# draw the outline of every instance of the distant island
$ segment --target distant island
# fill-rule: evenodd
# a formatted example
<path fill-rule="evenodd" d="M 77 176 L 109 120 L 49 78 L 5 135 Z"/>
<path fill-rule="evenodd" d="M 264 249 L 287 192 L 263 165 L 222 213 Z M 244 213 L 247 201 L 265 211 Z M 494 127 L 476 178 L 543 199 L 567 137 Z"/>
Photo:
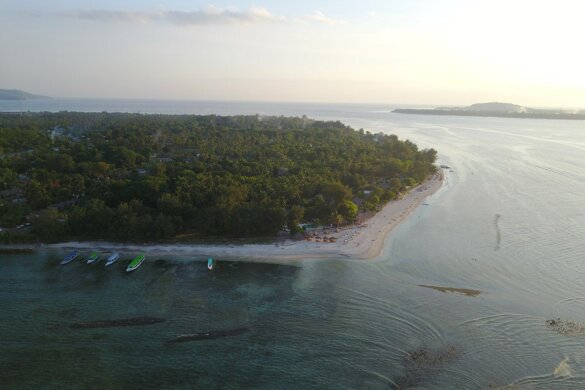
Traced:
<path fill-rule="evenodd" d="M 358 222 L 362 213 L 374 214 L 387 203 L 400 198 L 438 172 L 435 162 L 438 153 L 433 149 L 420 149 L 413 143 L 394 136 L 353 129 L 337 121 L 317 121 L 302 117 L 161 115 L 62 112 L 56 113 L 0 113 L 0 242 L 61 242 L 71 240 L 106 240 L 118 242 L 191 242 L 201 240 L 252 237 L 268 239 L 281 235 L 292 237 L 319 226 L 334 227 Z M 422 202 L 425 185 L 412 195 L 412 202 Z M 389 225 L 391 219 L 382 221 L 376 232 Z M 401 210 L 394 219 L 403 218 L 407 211 Z"/>
<path fill-rule="evenodd" d="M 459 116 L 492 117 L 517 118 L 548 119 L 556 119 L 585 120 L 585 110 L 571 112 L 555 109 L 536 109 L 508 103 L 491 102 L 487 103 L 481 103 L 475 104 L 465 107 L 440 107 L 433 109 L 406 109 L 398 108 L 392 112 L 403 114 L 434 115 Z"/>
<path fill-rule="evenodd" d="M 45 99 L 52 99 L 47 96 L 37 95 L 26 92 L 20 90 L 12 89 L 0 89 L 0 100 L 22 100 Z"/>

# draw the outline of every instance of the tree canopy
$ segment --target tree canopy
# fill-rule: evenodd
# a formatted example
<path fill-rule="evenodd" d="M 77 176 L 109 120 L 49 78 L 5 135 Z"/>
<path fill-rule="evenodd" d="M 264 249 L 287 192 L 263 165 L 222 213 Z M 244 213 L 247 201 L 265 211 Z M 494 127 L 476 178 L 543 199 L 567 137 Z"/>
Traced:
<path fill-rule="evenodd" d="M 56 240 L 68 238 L 99 238 L 122 241 L 135 240 L 161 240 L 185 233 L 207 236 L 246 235 L 271 235 L 287 226 L 294 232 L 300 222 L 331 224 L 354 220 L 359 209 L 373 209 L 394 198 L 407 187 L 419 183 L 436 170 L 434 165 L 437 155 L 435 149 L 421 150 L 412 142 L 399 140 L 395 135 L 374 134 L 361 130 L 357 131 L 339 122 L 314 121 L 303 117 L 157 115 L 61 112 L 17 115 L 0 114 L 0 191 L 21 190 L 20 198 L 0 197 L 0 226 L 11 227 L 28 219 L 32 223 L 31 234 L 42 240 Z"/>

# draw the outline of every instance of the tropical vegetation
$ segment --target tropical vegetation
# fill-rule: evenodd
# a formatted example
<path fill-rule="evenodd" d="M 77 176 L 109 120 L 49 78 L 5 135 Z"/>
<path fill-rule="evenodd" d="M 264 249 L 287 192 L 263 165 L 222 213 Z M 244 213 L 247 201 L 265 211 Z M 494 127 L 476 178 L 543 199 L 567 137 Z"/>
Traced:
<path fill-rule="evenodd" d="M 238 236 L 270 236 L 284 229 L 295 233 L 303 221 L 324 225 L 353 222 L 359 211 L 375 210 L 435 172 L 436 151 L 432 149 L 421 150 L 413 143 L 394 136 L 354 129 L 335 121 L 317 121 L 302 117 L 158 115 L 60 112 L 54 113 L 0 114 L 0 225 L 4 230 L 0 235 L 4 241 L 32 240 L 51 241 L 70 239 L 104 239 L 120 241 L 153 241 L 179 237 Z"/>

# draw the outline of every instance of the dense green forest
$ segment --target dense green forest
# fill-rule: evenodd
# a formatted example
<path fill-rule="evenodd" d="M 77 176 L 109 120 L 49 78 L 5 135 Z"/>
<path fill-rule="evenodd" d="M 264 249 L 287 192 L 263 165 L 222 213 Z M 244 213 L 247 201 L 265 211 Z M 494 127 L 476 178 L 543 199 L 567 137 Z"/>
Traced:
<path fill-rule="evenodd" d="M 23 240 L 105 239 L 118 241 L 161 240 L 175 237 L 238 236 L 262 236 L 273 235 L 288 226 L 290 231 L 297 232 L 299 223 L 338 224 L 353 221 L 360 210 L 374 210 L 435 172 L 436 150 L 418 150 L 414 142 L 400 140 L 394 135 L 373 134 L 362 130 L 357 131 L 339 122 L 314 121 L 303 117 L 157 115 L 61 112 L 57 113 L 0 114 L 0 225 L 4 229 L 0 236 L 4 242 Z"/>

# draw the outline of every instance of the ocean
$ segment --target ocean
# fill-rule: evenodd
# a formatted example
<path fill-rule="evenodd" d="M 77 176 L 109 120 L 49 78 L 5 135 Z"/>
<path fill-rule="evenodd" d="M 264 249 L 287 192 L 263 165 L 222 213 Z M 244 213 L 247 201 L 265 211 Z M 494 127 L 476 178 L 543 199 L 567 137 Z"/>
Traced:
<path fill-rule="evenodd" d="M 79 261 L 59 266 L 63 253 L 50 251 L 23 255 L 0 255 L 0 388 L 137 388 L 307 389 L 470 388 L 585 388 L 585 302 L 585 122 L 570 121 L 404 115 L 391 113 L 393 106 L 365 105 L 52 99 L 44 101 L 0 102 L 0 111 L 105 111 L 150 113 L 304 115 L 316 119 L 339 120 L 355 128 L 394 134 L 439 152 L 439 164 L 448 165 L 446 185 L 415 212 L 387 238 L 383 254 L 373 261 L 306 260 L 289 265 L 220 261 L 213 271 L 207 270 L 205 258 L 154 257 L 132 274 L 125 274 L 128 257 L 106 270 L 102 263 L 87 266 Z M 148 326 L 84 329 L 72 328 L 75 323 L 147 316 L 166 320 Z M 179 335 L 222 331 L 240 329 L 237 335 L 181 343 L 167 343 Z M 421 285 L 478 290 L 479 295 L 467 295 L 455 290 L 438 290 Z"/>

